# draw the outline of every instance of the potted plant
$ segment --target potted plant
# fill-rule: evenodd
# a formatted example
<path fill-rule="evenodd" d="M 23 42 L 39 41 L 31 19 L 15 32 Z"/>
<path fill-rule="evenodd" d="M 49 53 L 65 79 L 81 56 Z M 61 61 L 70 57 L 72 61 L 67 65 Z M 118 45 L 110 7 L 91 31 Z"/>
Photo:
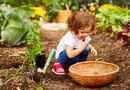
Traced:
<path fill-rule="evenodd" d="M 26 57 L 28 57 L 27 63 L 28 62 L 30 62 L 30 66 L 44 67 L 45 63 L 45 54 L 46 54 L 44 50 L 43 49 L 43 45 L 41 41 L 40 42 L 41 38 L 39 38 L 45 35 L 42 34 L 41 36 L 40 33 L 42 31 L 38 30 L 35 30 L 36 26 L 35 23 L 33 27 L 30 26 L 31 31 L 28 33 L 26 39 L 27 37 L 28 42 L 27 43 L 28 47 L 26 47 Z"/>

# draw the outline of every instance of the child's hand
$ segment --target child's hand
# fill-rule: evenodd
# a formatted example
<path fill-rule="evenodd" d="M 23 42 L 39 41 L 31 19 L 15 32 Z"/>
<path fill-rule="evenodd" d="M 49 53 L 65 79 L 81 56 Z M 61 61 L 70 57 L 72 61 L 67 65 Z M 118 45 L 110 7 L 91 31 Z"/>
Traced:
<path fill-rule="evenodd" d="M 88 46 L 88 40 L 84 37 L 85 38 L 81 39 L 81 44 L 86 47 Z"/>
<path fill-rule="evenodd" d="M 97 51 L 93 48 L 92 47 L 91 52 L 96 58 L 97 55 Z"/>

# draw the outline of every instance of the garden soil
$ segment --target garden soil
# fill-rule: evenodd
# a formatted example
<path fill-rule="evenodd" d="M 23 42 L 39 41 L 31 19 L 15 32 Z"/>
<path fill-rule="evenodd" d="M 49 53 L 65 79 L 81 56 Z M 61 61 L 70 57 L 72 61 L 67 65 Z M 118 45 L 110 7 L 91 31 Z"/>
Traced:
<path fill-rule="evenodd" d="M 22 74 L 24 73 L 21 74 L 20 70 L 25 71 L 26 71 L 26 64 L 23 63 L 24 58 L 25 54 L 26 46 L 27 46 L 26 42 L 21 44 L 22 45 L 11 47 L 0 47 L 0 68 L 4 67 L 3 68 L 0 72 L 0 77 L 2 80 L 4 85 L 0 87 L 0 90 L 24 90 L 26 87 L 26 90 L 37 90 L 37 87 L 42 86 L 43 90 L 130 90 L 130 47 L 127 47 L 123 44 L 116 42 L 116 38 L 112 38 L 110 39 L 108 35 L 99 33 L 100 34 L 96 34 L 94 33 L 90 35 L 92 39 L 90 42 L 97 50 L 99 55 L 98 55 L 97 59 L 99 58 L 103 58 L 99 60 L 102 61 L 112 63 L 117 65 L 120 69 L 118 74 L 116 78 L 109 84 L 104 86 L 98 87 L 87 87 L 80 85 L 73 81 L 71 77 L 68 74 L 69 70 L 68 72 L 69 67 L 64 67 L 66 72 L 66 74 L 64 75 L 59 75 L 61 76 L 56 75 L 52 72 L 52 68 L 54 63 L 56 60 L 53 56 L 53 58 L 48 68 L 47 69 L 45 74 L 37 72 L 37 68 L 32 68 L 28 67 L 27 70 L 30 72 L 35 71 L 31 74 L 33 75 Z M 41 38 L 41 40 L 44 46 L 44 50 L 46 53 L 46 61 L 51 51 L 51 49 L 56 49 L 57 46 L 61 38 L 65 35 L 67 31 L 65 30 L 60 30 L 56 31 L 40 29 L 40 28 L 36 30 L 41 30 L 41 34 L 44 34 L 44 37 Z M 87 61 L 93 61 L 96 59 L 90 52 Z M 23 65 L 23 69 L 18 69 L 20 65 Z M 26 80 L 25 82 L 25 78 L 26 76 Z"/>

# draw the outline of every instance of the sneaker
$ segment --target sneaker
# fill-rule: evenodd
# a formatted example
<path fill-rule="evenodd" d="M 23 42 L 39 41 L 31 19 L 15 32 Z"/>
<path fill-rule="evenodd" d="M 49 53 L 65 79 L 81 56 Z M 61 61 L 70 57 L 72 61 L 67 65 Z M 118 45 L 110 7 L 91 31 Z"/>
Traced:
<path fill-rule="evenodd" d="M 65 72 L 62 66 L 63 66 L 63 65 L 59 63 L 55 63 L 57 64 L 54 64 L 52 70 L 55 74 L 60 75 L 64 75 L 65 73 Z"/>

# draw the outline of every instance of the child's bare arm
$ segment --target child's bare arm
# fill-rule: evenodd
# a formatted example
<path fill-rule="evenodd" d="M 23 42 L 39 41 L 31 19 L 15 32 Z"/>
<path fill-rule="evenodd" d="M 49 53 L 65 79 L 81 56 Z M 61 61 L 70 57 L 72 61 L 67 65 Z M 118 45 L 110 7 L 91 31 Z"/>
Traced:
<path fill-rule="evenodd" d="M 89 45 L 90 51 L 94 56 L 97 56 L 98 54 L 96 49 L 93 48 L 95 47 L 92 47 L 89 43 L 88 47 Z"/>
<path fill-rule="evenodd" d="M 80 47 L 74 50 L 73 51 L 73 47 L 67 45 L 66 48 L 66 52 L 68 57 L 71 58 L 72 58 L 80 54 L 88 45 L 88 41 L 87 40 L 83 42 L 81 39 L 81 43 L 82 43 Z"/>

